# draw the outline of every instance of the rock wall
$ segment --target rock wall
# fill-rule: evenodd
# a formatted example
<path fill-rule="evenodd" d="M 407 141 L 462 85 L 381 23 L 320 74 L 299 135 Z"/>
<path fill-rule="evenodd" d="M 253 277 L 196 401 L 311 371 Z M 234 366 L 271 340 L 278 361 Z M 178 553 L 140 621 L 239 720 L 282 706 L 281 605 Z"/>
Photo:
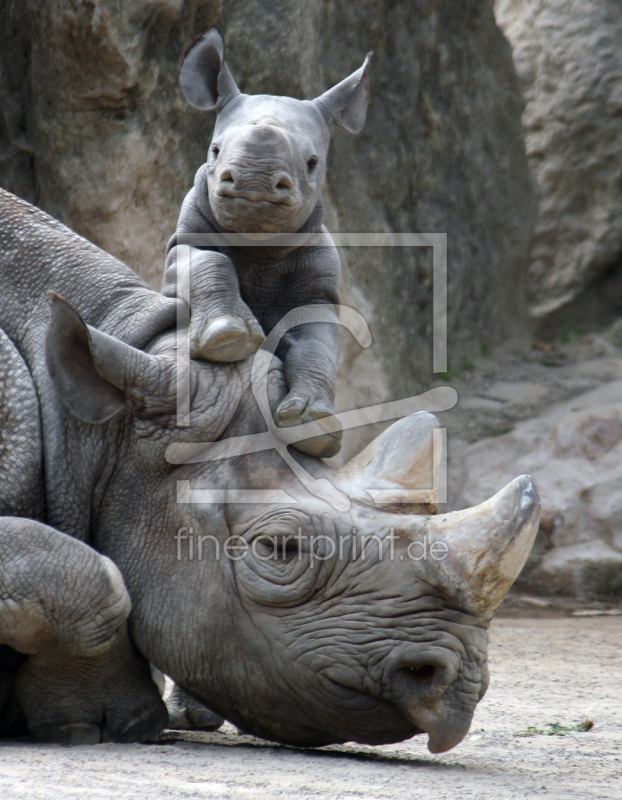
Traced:
<path fill-rule="evenodd" d="M 177 64 L 186 45 L 221 12 L 218 2 L 195 0 L 180 5 L 166 0 L 131 0 L 120 3 L 109 0 L 17 0 L 2 4 L 0 100 L 0 181 L 2 186 L 32 202 L 133 267 L 146 279 L 156 284 L 162 268 L 164 245 L 175 225 L 176 213 L 205 150 L 205 121 L 189 113 L 177 87 Z"/>
<path fill-rule="evenodd" d="M 463 0 L 442 4 L 425 0 L 360 0 L 356 3 L 339 0 L 179 0 L 9 0 L 2 6 L 0 36 L 0 184 L 35 203 L 125 262 L 158 286 L 165 241 L 174 229 L 178 208 L 207 149 L 213 119 L 186 106 L 176 82 L 184 46 L 216 20 L 228 39 L 228 61 L 243 91 L 315 96 L 357 68 L 368 50 L 376 52 L 370 74 L 371 101 L 366 129 L 357 137 L 336 130 L 331 151 L 326 196 L 330 228 L 353 232 L 402 231 L 447 232 L 449 260 L 449 367 L 457 367 L 481 347 L 526 334 L 527 324 L 525 273 L 536 203 L 520 123 L 522 104 L 509 45 L 495 24 L 491 0 Z M 342 407 L 403 396 L 427 387 L 431 379 L 431 255 L 429 248 L 384 250 L 361 248 L 344 251 L 344 301 L 360 308 L 370 323 L 375 343 L 364 353 L 346 338 L 339 401 Z M 346 454 L 362 442 L 352 435 Z"/>
<path fill-rule="evenodd" d="M 495 0 L 496 18 L 513 46 L 514 58 L 526 103 L 523 119 L 530 164 L 538 183 L 540 202 L 528 279 L 531 313 L 542 333 L 555 337 L 562 330 L 606 323 L 622 312 L 622 52 L 622 4 L 615 0 Z"/>
<path fill-rule="evenodd" d="M 458 507 L 468 507 L 485 500 L 520 473 L 530 473 L 542 499 L 542 514 L 540 528 L 533 550 L 518 582 L 519 587 L 538 594 L 571 595 L 586 599 L 597 598 L 611 601 L 622 596 L 622 380 L 618 379 L 606 383 L 596 389 L 554 405 L 538 417 L 518 424 L 512 432 L 471 445 L 464 454 L 462 467 L 465 478 Z M 599 364 L 618 377 L 622 376 L 622 359 L 610 359 Z M 596 361 L 583 365 L 593 369 Z M 578 369 L 575 377 L 580 380 L 581 375 Z"/>
<path fill-rule="evenodd" d="M 507 44 L 495 26 L 489 2 L 440 4 L 426 2 L 377 3 L 366 0 L 359 2 L 308 3 L 294 16 L 291 4 L 281 3 L 278 15 L 267 13 L 263 2 L 226 3 L 224 16 L 232 65 L 244 88 L 253 91 L 293 92 L 297 96 L 313 96 L 357 67 L 367 49 L 375 53 L 370 75 L 371 99 L 367 126 L 358 138 L 336 130 L 332 146 L 328 190 L 338 228 L 347 231 L 443 231 L 449 235 L 449 330 L 450 366 L 457 366 L 472 348 L 524 332 L 524 262 L 534 207 L 532 183 L 523 154 L 522 136 L 517 123 L 521 108 Z M 404 250 L 390 253 L 373 249 L 346 252 L 349 278 L 370 303 L 385 370 L 393 392 L 404 395 L 430 374 L 431 328 L 431 252 Z M 315 30 L 313 49 L 290 47 L 299 30 Z M 273 49 L 270 66 L 265 63 L 267 41 Z"/>

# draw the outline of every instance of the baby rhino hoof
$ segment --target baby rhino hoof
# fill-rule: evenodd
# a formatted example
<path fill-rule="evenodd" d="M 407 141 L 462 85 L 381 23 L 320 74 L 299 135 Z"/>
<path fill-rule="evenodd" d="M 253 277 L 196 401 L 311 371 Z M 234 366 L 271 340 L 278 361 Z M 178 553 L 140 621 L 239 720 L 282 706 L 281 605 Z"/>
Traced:
<path fill-rule="evenodd" d="M 317 401 L 310 403 L 298 396 L 288 396 L 281 403 L 277 409 L 275 416 L 276 427 L 287 428 L 314 421 L 321 423 L 325 419 L 332 417 L 338 412 L 326 401 Z M 335 431 L 327 431 L 321 435 L 295 442 L 291 445 L 300 451 L 313 456 L 323 458 L 330 458 L 338 453 L 341 447 L 342 429 Z"/>
<path fill-rule="evenodd" d="M 221 362 L 232 362 L 244 360 L 254 354 L 264 341 L 264 335 L 258 322 L 253 319 L 246 321 L 240 318 L 231 316 L 222 316 L 211 321 L 199 336 L 191 336 L 190 354 L 192 358 Z"/>

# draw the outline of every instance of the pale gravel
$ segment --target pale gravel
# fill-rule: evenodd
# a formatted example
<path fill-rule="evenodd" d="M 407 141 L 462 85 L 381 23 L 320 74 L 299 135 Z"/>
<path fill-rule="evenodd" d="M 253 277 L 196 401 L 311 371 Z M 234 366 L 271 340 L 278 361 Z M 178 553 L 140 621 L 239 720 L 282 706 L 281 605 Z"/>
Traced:
<path fill-rule="evenodd" d="M 397 745 L 374 748 L 354 744 L 311 751 L 276 746 L 250 737 L 237 736 L 229 724 L 224 731 L 210 734 L 164 733 L 165 743 L 145 745 L 103 745 L 87 747 L 44 746 L 14 741 L 0 744 L 0 798 L 39 800 L 161 798 L 210 798 L 240 800 L 291 798 L 298 800 L 397 800 L 401 798 L 433 800 L 485 800 L 545 798 L 599 798 L 622 798 L 622 617 L 574 618 L 549 619 L 503 619 L 492 622 L 490 647 L 491 687 L 477 710 L 471 732 L 463 743 L 445 755 L 430 755 L 423 736 Z M 590 732 L 556 736 L 521 737 L 515 734 L 531 725 L 542 727 L 548 722 L 575 723 L 587 717 L 596 723 Z"/>

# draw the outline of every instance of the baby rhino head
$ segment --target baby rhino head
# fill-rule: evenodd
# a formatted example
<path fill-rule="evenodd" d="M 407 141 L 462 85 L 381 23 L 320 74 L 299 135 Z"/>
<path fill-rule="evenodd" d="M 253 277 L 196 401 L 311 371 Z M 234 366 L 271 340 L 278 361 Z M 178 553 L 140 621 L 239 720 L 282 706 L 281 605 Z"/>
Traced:
<path fill-rule="evenodd" d="M 224 42 L 218 30 L 213 27 L 188 52 L 181 69 L 181 87 L 188 102 L 196 108 L 217 111 L 218 116 L 207 160 L 207 177 L 210 205 L 217 222 L 226 230 L 242 233 L 271 232 L 295 232 L 308 219 L 319 200 L 325 176 L 326 160 L 332 122 L 355 134 L 361 130 L 365 121 L 367 102 L 366 70 L 370 59 L 369 54 L 360 69 L 315 100 L 302 101 L 287 97 L 241 94 L 224 61 Z"/>

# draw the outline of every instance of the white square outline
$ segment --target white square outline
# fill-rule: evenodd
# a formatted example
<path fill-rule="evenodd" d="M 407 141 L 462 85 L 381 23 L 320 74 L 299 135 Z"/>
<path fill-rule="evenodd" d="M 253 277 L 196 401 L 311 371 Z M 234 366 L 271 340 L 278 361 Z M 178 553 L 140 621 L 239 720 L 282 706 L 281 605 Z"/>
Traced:
<path fill-rule="evenodd" d="M 177 425 L 184 428 L 190 424 L 189 357 L 188 338 L 190 287 L 190 246 L 207 247 L 240 246 L 245 247 L 306 246 L 367 247 L 432 247 L 433 253 L 432 311 L 433 315 L 433 373 L 447 373 L 447 233 L 332 233 L 322 232 L 309 234 L 281 234 L 273 235 L 229 233 L 179 233 L 177 237 L 178 255 L 178 296 L 187 301 L 178 305 L 177 322 Z M 297 502 L 280 490 L 191 490 L 188 481 L 178 481 L 177 503 L 221 503 L 225 502 L 270 503 Z M 433 434 L 433 462 L 438 464 L 438 484 L 425 489 L 390 492 L 393 503 L 447 503 L 447 429 L 434 429 Z M 379 490 L 369 490 L 371 498 L 381 503 L 385 493 Z M 323 497 L 339 509 L 339 492 Z M 313 493 L 318 494 L 313 488 L 314 481 L 302 480 Z M 167 451 L 167 458 L 175 448 L 173 444 Z M 173 463 L 183 463 L 173 457 Z M 364 414 L 367 409 L 356 409 Z M 410 402 L 419 398 L 406 398 Z M 203 443 L 203 450 L 210 443 Z M 212 460 L 208 457 L 201 460 Z"/>

